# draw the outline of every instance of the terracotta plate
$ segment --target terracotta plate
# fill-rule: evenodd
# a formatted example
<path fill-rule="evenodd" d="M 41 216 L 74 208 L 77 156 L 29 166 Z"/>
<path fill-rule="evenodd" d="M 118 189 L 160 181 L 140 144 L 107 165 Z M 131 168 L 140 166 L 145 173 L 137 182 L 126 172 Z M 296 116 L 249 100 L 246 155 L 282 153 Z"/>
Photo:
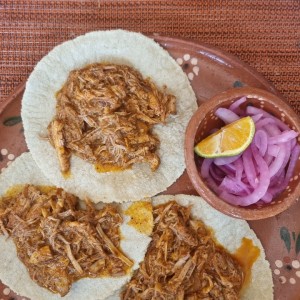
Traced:
<path fill-rule="evenodd" d="M 233 56 L 210 46 L 189 41 L 157 36 L 153 37 L 173 56 L 186 73 L 198 98 L 199 104 L 220 92 L 232 87 L 249 86 L 257 87 L 278 94 L 274 87 L 253 69 Z M 260 221 L 248 222 L 261 240 L 266 250 L 267 258 L 270 262 L 273 274 L 275 289 L 275 299 L 299 299 L 300 291 L 300 220 L 299 216 L 300 206 L 299 201 L 287 211 L 275 217 Z M 25 84 L 23 82 L 0 108 L 0 170 L 6 167 L 17 156 L 27 150 L 23 134 L 23 130 L 20 115 L 20 106 Z M 196 194 L 185 172 L 178 181 L 165 192 L 173 194 L 179 193 Z M 25 299 L 14 294 L 11 290 L 0 283 L 0 299 Z"/>

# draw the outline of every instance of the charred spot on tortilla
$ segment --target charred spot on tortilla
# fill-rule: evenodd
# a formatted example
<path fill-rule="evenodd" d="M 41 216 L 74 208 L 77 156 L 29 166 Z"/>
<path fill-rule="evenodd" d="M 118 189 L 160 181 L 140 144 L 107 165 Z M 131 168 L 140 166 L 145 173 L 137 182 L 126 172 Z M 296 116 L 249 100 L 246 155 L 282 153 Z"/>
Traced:
<path fill-rule="evenodd" d="M 73 282 L 85 277 L 93 278 L 106 276 L 117 277 L 128 274 L 133 266 L 133 262 L 123 254 L 120 248 L 120 235 L 119 228 L 122 222 L 122 218 L 116 205 L 107 205 L 97 210 L 89 200 L 85 201 L 85 210 L 80 207 L 78 198 L 59 188 L 26 185 L 22 187 L 12 188 L 0 201 L 0 233 L 12 238 L 16 246 L 18 257 L 26 267 L 32 280 L 38 284 L 54 293 L 58 293 L 62 296 L 66 295 L 69 291 Z"/>
<path fill-rule="evenodd" d="M 162 91 L 158 89 L 150 78 L 144 79 L 138 71 L 129 66 L 106 63 L 96 63 L 71 72 L 66 82 L 56 96 L 57 101 L 56 110 L 56 115 L 49 125 L 48 130 L 50 141 L 56 151 L 62 173 L 66 173 L 70 168 L 70 158 L 72 153 L 93 164 L 98 172 L 118 171 L 130 168 L 133 164 L 143 162 L 148 163 L 153 172 L 159 167 L 160 159 L 156 152 L 160 142 L 157 136 L 152 133 L 153 126 L 157 124 L 164 124 L 169 114 L 176 114 L 176 101 L 175 96 L 168 94 L 165 86 Z"/>
<path fill-rule="evenodd" d="M 143 298 L 144 299 L 151 299 L 155 297 L 166 300 L 177 299 L 239 299 L 239 294 L 244 282 L 244 275 L 242 266 L 239 263 L 229 252 L 215 242 L 211 232 L 201 221 L 195 220 L 190 216 L 191 210 L 191 206 L 187 207 L 182 206 L 174 201 L 163 204 L 153 208 L 154 226 L 152 235 L 152 239 L 144 259 L 140 266 L 122 292 L 121 297 L 124 300 Z"/>

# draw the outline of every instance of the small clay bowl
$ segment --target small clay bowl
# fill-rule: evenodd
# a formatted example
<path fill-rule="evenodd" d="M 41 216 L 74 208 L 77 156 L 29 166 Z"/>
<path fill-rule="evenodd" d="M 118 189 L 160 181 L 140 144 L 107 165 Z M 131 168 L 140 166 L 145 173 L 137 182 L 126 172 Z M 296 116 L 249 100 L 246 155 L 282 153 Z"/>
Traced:
<path fill-rule="evenodd" d="M 249 220 L 255 220 L 262 219 L 274 216 L 286 210 L 297 200 L 300 195 L 300 160 L 298 159 L 294 173 L 287 188 L 271 202 L 267 204 L 255 204 L 247 207 L 235 206 L 228 203 L 217 196 L 206 184 L 200 174 L 199 167 L 199 159 L 194 152 L 194 147 L 199 141 L 208 136 L 212 129 L 217 128 L 221 128 L 225 124 L 213 114 L 217 108 L 222 107 L 227 108 L 236 100 L 243 96 L 247 96 L 247 101 L 240 106 L 243 108 L 248 105 L 252 105 L 258 108 L 261 108 L 279 118 L 291 128 L 300 133 L 300 121 L 298 116 L 288 104 L 277 96 L 266 91 L 254 88 L 246 87 L 244 88 L 237 88 L 231 89 L 217 95 L 200 105 L 200 106 L 191 119 L 186 130 L 185 145 L 185 157 L 187 172 L 192 183 L 197 192 L 213 207 L 223 213 L 233 217 Z M 300 137 L 297 138 L 299 143 Z"/>

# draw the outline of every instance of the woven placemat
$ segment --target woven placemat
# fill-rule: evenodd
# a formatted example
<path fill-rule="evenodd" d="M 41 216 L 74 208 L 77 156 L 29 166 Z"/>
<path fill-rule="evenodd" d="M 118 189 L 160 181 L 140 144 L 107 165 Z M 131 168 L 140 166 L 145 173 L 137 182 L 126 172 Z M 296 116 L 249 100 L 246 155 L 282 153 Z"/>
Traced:
<path fill-rule="evenodd" d="M 188 38 L 213 45 L 232 53 L 255 68 L 271 81 L 292 105 L 300 115 L 300 86 L 299 82 L 300 74 L 300 0 L 241 0 L 169 1 L 125 1 L 78 1 L 55 1 L 33 0 L 29 1 L 11 0 L 0 0 L 0 102 L 4 102 L 6 98 L 20 82 L 26 79 L 36 63 L 52 48 L 63 41 L 73 38 L 88 31 L 104 29 L 121 28 L 150 34 L 157 33 L 161 35 Z"/>

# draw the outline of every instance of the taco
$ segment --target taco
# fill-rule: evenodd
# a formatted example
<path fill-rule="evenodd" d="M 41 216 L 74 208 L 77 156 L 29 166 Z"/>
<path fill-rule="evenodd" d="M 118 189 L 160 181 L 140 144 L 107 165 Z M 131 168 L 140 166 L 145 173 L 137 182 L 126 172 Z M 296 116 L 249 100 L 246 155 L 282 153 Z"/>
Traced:
<path fill-rule="evenodd" d="M 197 107 L 195 95 L 186 76 L 172 57 L 153 40 L 140 34 L 121 30 L 92 32 L 64 43 L 55 48 L 38 63 L 28 80 L 22 102 L 22 117 L 27 145 L 35 161 L 45 175 L 53 184 L 81 197 L 88 197 L 94 201 L 114 202 L 136 201 L 145 197 L 153 196 L 163 191 L 178 179 L 185 169 L 184 158 L 184 134 L 188 121 Z"/>
<path fill-rule="evenodd" d="M 213 209 L 200 197 L 184 195 L 165 195 L 152 198 L 153 210 L 154 228 L 151 236 L 152 240 L 148 248 L 144 259 L 139 268 L 133 275 L 131 279 L 121 291 L 121 300 L 144 299 L 162 299 L 166 300 L 179 299 L 273 299 L 273 284 L 270 266 L 266 259 L 264 250 L 259 240 L 246 221 L 229 217 Z M 133 220 L 138 217 L 133 214 Z"/>
<path fill-rule="evenodd" d="M 96 206 L 86 199 L 85 204 L 75 196 L 53 186 L 42 174 L 29 153 L 25 153 L 15 160 L 0 176 L 0 270 L 0 279 L 17 293 L 32 299 L 65 299 L 104 299 L 119 289 L 130 279 L 132 272 L 143 258 L 150 239 L 127 224 L 129 219 L 124 213 L 121 205 L 104 204 Z"/>

